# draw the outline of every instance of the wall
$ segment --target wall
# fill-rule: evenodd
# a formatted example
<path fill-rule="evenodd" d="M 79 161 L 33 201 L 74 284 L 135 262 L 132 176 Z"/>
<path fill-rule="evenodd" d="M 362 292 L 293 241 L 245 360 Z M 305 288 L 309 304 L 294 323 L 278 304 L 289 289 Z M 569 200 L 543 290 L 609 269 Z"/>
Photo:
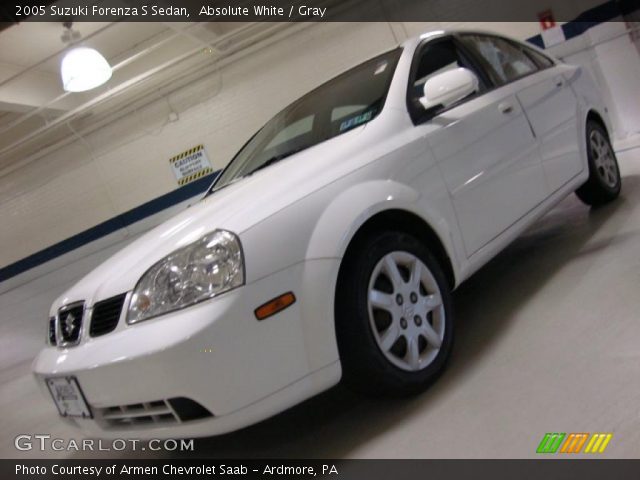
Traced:
<path fill-rule="evenodd" d="M 110 125 L 0 179 L 0 255 L 1 268 L 177 188 L 168 160 L 173 155 L 200 143 L 204 144 L 215 169 L 222 168 L 249 136 L 276 112 L 307 91 L 362 59 L 376 54 L 397 43 L 388 24 L 321 24 L 305 29 L 303 33 L 246 57 L 205 78 Z M 118 240 L 130 236 L 133 226 L 117 235 Z M 171 111 L 178 113 L 178 121 L 168 122 Z"/>
<path fill-rule="evenodd" d="M 590 29 L 582 35 L 557 44 L 549 48 L 552 53 L 567 62 L 582 65 L 590 71 L 601 88 L 613 125 L 614 142 L 617 150 L 638 146 L 640 140 L 640 54 L 633 42 L 632 32 L 636 32 L 640 24 L 626 24 L 621 18 L 617 21 L 603 23 Z"/>

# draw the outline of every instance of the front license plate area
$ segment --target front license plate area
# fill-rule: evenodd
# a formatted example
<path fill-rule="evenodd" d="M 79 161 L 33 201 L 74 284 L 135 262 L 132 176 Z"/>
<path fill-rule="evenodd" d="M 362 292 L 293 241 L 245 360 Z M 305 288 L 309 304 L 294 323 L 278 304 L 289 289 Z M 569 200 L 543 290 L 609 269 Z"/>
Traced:
<path fill-rule="evenodd" d="M 92 418 L 91 411 L 83 395 L 76 378 L 71 376 L 65 377 L 55 377 L 44 379 L 52 396 L 61 416 L 89 418 Z"/>

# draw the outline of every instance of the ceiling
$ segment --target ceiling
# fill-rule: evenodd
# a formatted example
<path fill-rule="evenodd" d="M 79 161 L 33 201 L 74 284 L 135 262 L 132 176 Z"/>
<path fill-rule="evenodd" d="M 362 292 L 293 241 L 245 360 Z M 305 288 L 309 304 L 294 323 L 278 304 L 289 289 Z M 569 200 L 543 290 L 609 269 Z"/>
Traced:
<path fill-rule="evenodd" d="M 189 75 L 203 75 L 209 67 L 249 49 L 263 46 L 276 39 L 285 31 L 295 29 L 295 24 L 261 23 L 77 23 L 72 26 L 82 36 L 75 44 L 93 47 L 103 54 L 114 70 L 112 78 L 104 85 L 88 92 L 78 93 L 67 93 L 63 90 L 59 73 L 61 58 L 70 46 L 60 39 L 65 28 L 59 23 L 25 22 L 0 30 L 0 177 L 27 162 L 38 158 L 70 136 L 69 122 L 73 122 L 73 128 L 85 133 L 126 110 L 128 106 L 153 99 L 187 82 Z"/>

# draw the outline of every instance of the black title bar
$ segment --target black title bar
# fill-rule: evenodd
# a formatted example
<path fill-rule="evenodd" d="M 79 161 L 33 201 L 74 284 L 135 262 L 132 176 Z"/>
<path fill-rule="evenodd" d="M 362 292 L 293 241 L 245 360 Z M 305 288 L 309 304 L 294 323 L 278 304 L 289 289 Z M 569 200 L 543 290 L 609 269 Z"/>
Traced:
<path fill-rule="evenodd" d="M 86 21 L 175 22 L 250 22 L 288 22 L 361 21 L 365 22 L 384 21 L 440 22 L 451 21 L 539 21 L 543 16 L 548 19 L 550 15 L 556 21 L 604 22 L 639 9 L 639 0 L 607 0 L 594 7 L 592 2 L 557 0 L 312 0 L 97 0 L 23 1 L 3 2 L 0 6 L 0 20 L 9 23 L 28 21 L 61 22 L 67 21 L 82 22 Z"/>

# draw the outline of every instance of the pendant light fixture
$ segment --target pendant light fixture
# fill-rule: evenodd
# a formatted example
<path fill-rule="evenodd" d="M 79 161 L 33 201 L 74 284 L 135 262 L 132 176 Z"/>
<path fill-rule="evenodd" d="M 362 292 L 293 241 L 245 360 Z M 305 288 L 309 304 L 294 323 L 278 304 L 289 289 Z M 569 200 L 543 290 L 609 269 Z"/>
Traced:
<path fill-rule="evenodd" d="M 64 90 L 68 92 L 81 92 L 93 89 L 105 83 L 111 78 L 112 72 L 111 67 L 105 58 L 96 50 L 92 48 L 81 46 L 77 46 L 70 49 L 64 56 L 61 63 L 61 75 Z M 68 22 L 64 24 L 65 30 L 62 36 L 62 40 L 69 43 L 74 40 L 79 39 L 80 35 L 77 31 L 72 30 L 72 24 Z"/>

